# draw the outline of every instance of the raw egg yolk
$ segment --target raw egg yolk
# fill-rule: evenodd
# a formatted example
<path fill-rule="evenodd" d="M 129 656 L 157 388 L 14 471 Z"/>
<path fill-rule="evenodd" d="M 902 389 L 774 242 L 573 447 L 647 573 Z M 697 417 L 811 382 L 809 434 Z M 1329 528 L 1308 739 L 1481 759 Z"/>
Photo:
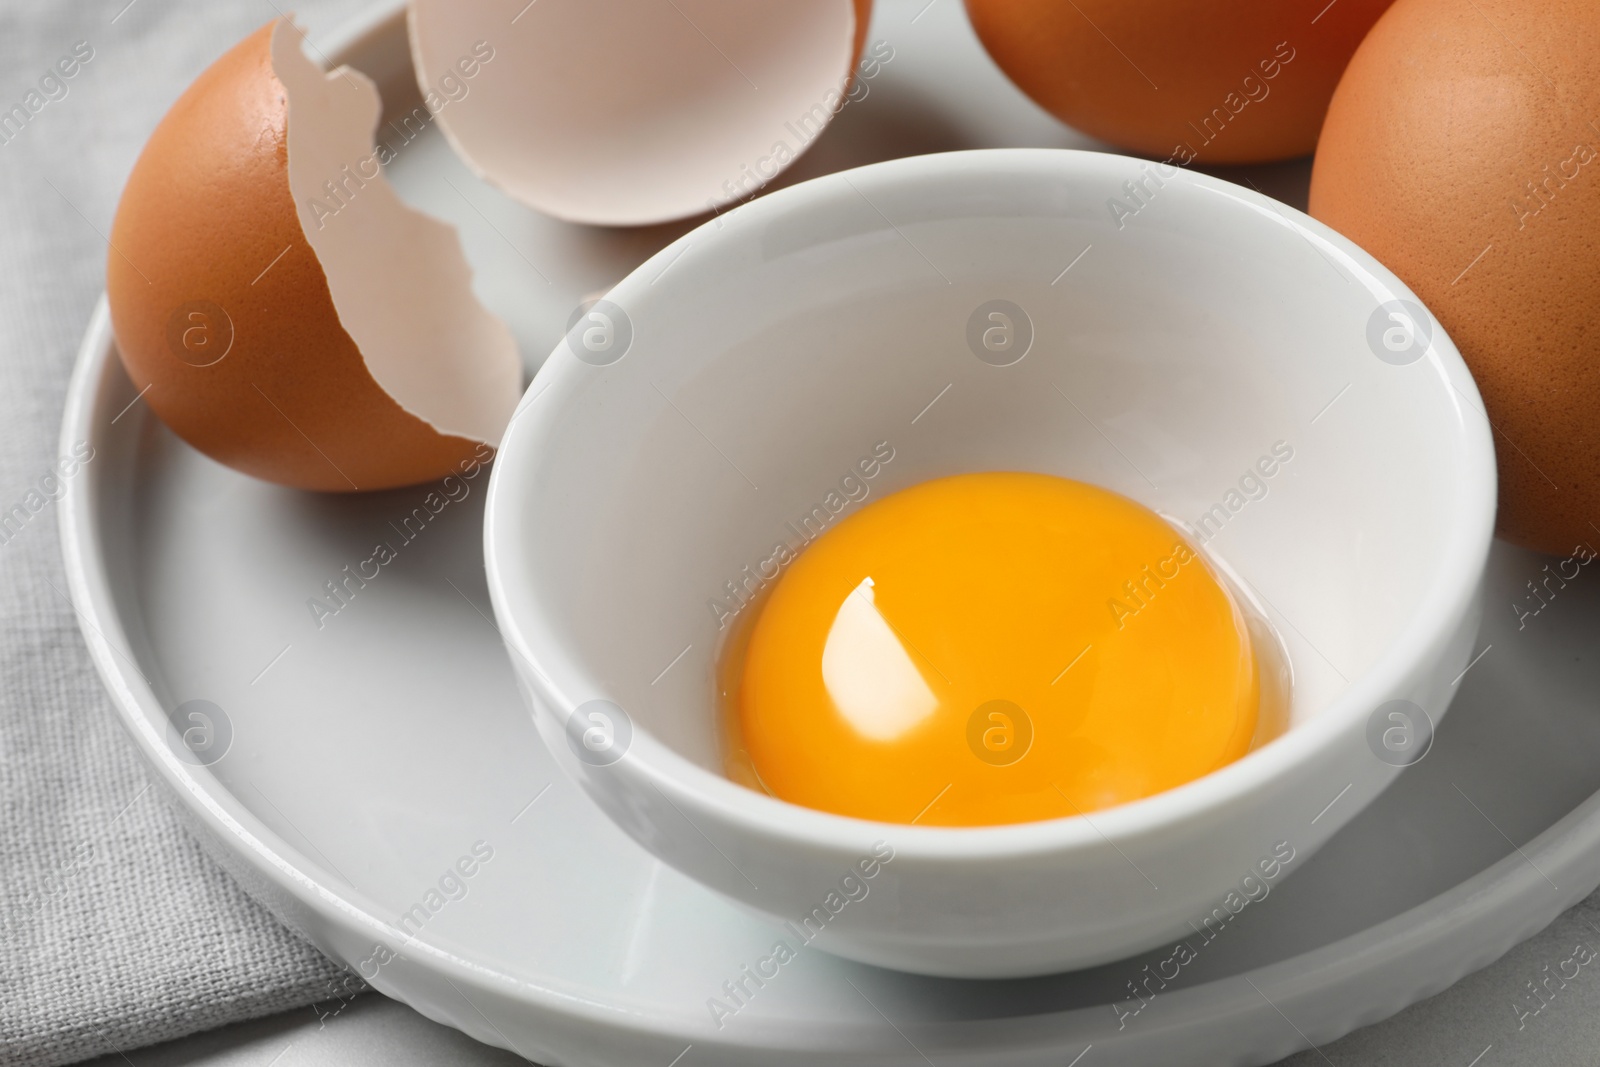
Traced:
<path fill-rule="evenodd" d="M 780 798 L 815 809 L 884 822 L 960 826 L 1016 823 L 1085 813 L 1148 796 L 1197 778 L 1239 757 L 1249 748 L 1258 719 L 1259 675 L 1245 618 L 1205 560 L 1157 514 L 1111 491 L 1047 474 L 989 472 L 932 480 L 875 501 L 812 541 L 777 582 L 748 635 L 728 714 L 730 774 Z"/>

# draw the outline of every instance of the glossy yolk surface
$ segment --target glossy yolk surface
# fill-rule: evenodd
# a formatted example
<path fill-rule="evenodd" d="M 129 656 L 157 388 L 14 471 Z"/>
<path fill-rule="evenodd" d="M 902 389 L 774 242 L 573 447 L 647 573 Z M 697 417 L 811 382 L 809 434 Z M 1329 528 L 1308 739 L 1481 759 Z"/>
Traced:
<path fill-rule="evenodd" d="M 749 634 L 730 715 L 730 772 L 798 805 L 874 820 L 925 825 L 990 825 L 1062 817 L 1135 800 L 1192 780 L 1244 754 L 1254 734 L 1258 711 L 1258 670 L 1243 616 L 1202 558 L 1158 515 L 1118 494 L 1056 476 L 982 472 L 929 481 L 871 503 L 813 541 L 779 580 Z"/>

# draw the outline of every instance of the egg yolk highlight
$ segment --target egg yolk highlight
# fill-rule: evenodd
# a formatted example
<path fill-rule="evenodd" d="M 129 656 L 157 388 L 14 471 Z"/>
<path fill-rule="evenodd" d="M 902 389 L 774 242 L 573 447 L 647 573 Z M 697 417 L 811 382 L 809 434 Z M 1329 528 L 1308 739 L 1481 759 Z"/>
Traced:
<path fill-rule="evenodd" d="M 871 503 L 813 541 L 777 582 L 734 658 L 727 722 L 730 776 L 788 801 L 823 811 L 887 822 L 953 826 L 1006 824 L 1083 814 L 1151 795 L 1200 777 L 1246 753 L 1256 731 L 1261 683 L 1245 617 L 1201 555 L 1155 512 L 1108 490 L 1050 475 L 993 472 L 928 481 Z"/>

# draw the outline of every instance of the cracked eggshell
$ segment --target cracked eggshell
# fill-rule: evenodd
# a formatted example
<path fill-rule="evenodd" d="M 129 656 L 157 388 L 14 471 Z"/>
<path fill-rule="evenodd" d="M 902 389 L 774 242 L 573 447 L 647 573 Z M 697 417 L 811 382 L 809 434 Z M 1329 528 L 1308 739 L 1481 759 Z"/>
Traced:
<path fill-rule="evenodd" d="M 477 174 L 538 211 L 569 221 L 607 225 L 644 225 L 697 215 L 751 195 L 802 153 L 843 105 L 865 37 L 872 0 L 541 0 L 411 0 L 408 23 L 413 61 L 427 105 L 457 152 Z"/>
<path fill-rule="evenodd" d="M 131 173 L 113 223 L 106 282 L 113 326 L 124 366 L 152 409 L 183 440 L 220 462 L 256 477 L 298 488 L 339 491 L 383 489 L 433 480 L 486 457 L 499 440 L 522 389 L 522 372 L 514 341 L 505 325 L 480 305 L 471 292 L 469 269 L 453 229 L 402 204 L 381 175 L 388 149 L 373 147 L 380 102 L 372 82 L 346 67 L 327 74 L 303 54 L 299 30 L 282 18 L 251 35 L 202 73 L 158 125 Z"/>

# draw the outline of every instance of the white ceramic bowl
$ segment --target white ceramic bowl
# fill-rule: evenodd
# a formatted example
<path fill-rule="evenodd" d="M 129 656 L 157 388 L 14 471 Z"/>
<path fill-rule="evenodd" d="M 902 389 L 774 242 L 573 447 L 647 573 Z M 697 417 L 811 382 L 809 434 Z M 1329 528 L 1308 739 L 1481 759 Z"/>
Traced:
<path fill-rule="evenodd" d="M 664 861 L 752 908 L 794 922 L 796 936 L 843 956 L 909 971 L 973 977 L 1035 974 L 1106 962 L 1180 934 L 1202 939 L 1292 871 L 1423 750 L 1471 654 L 1496 492 L 1491 438 L 1474 384 L 1450 341 L 1398 280 L 1357 247 L 1295 210 L 1221 181 L 1113 154 L 1007 149 L 903 159 L 818 179 L 767 196 L 694 230 L 635 271 L 569 333 L 533 382 L 495 463 L 487 510 L 487 567 L 497 616 L 540 731 L 559 760 L 621 827 Z M 752 582 L 792 527 L 876 449 L 880 461 L 867 499 L 950 473 L 1001 468 L 1050 472 L 1110 487 L 1190 526 L 1280 633 L 1294 677 L 1287 732 L 1228 767 L 1175 790 L 1089 816 L 995 828 L 957 829 L 871 823 L 800 808 L 745 789 L 722 776 L 713 672 L 733 583 Z"/>

